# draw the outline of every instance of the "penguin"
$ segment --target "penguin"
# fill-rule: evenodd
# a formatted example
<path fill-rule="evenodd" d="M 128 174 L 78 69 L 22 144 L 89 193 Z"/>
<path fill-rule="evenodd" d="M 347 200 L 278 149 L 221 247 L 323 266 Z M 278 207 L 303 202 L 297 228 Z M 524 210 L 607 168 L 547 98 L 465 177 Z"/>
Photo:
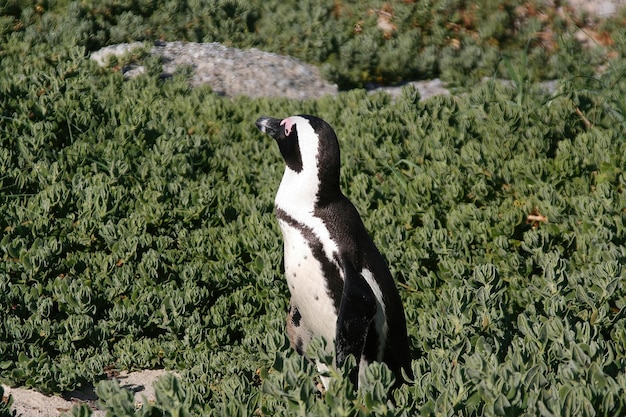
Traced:
<path fill-rule="evenodd" d="M 285 170 L 275 198 L 275 213 L 283 236 L 284 250 L 284 271 L 291 297 L 288 310 L 286 330 L 291 346 L 300 354 L 304 356 L 311 339 L 322 336 L 330 353 L 334 351 L 335 364 L 340 367 L 349 355 L 354 355 L 358 365 L 351 373 L 352 381 L 357 387 L 361 372 L 366 365 L 374 361 L 385 362 L 395 376 L 394 388 L 412 379 L 411 360 L 404 311 L 400 297 L 386 262 L 369 235 L 356 208 L 340 190 L 340 151 L 336 134 L 330 125 L 320 118 L 309 115 L 297 115 L 281 119 L 261 116 L 255 123 L 259 130 L 275 139 L 285 163 Z M 322 383 L 326 389 L 331 380 L 322 375 Z M 323 372 L 326 368 L 318 363 L 318 371 Z"/>

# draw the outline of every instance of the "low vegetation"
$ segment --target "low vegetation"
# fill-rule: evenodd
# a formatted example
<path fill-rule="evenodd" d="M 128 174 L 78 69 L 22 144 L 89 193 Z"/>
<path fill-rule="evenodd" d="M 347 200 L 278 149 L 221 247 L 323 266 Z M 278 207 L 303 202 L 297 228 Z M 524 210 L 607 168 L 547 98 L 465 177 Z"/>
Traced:
<path fill-rule="evenodd" d="M 361 3 L 265 2 L 262 7 L 241 1 L 59 2 L 8 1 L 0 9 L 0 380 L 54 394 L 94 384 L 102 406 L 114 416 L 155 415 L 447 415 L 623 415 L 626 411 L 626 96 L 623 21 L 620 15 L 592 28 L 603 35 L 593 48 L 583 47 L 573 36 L 576 22 L 534 2 L 391 2 L 363 7 Z M 394 392 L 395 406 L 385 398 L 393 377 L 384 365 L 369 366 L 363 388 L 356 394 L 342 370 L 330 367 L 336 382 L 322 398 L 317 392 L 314 367 L 289 349 L 283 328 L 288 292 L 281 273 L 282 241 L 271 210 L 283 167 L 276 145 L 257 131 L 253 123 L 259 115 L 288 115 L 299 113 L 317 114 L 335 126 L 342 149 L 344 191 L 354 202 L 396 277 L 408 318 L 415 382 Z M 129 81 L 113 68 L 101 68 L 87 58 L 90 51 L 108 43 L 156 38 L 216 41 L 288 53 L 321 65 L 331 79 L 346 87 L 372 81 L 390 82 L 434 74 L 462 87 L 465 94 L 421 100 L 417 91 L 407 87 L 398 98 L 356 90 L 314 101 L 225 98 L 212 94 L 209 87 L 190 88 L 184 73 L 162 81 L 158 60 L 148 57 L 148 73 Z M 129 393 L 105 378 L 121 370 L 168 368 L 180 374 L 159 380 L 156 402 L 136 410 Z M 531 81 L 557 77 L 557 91 L 547 92 Z M 321 340 L 310 354 L 325 361 Z M 88 407 L 74 407 L 72 415 L 89 416 Z M 394 29 L 384 30 L 384 15 Z M 12 415 L 1 402 L 0 414 Z M 548 40 L 536 34 L 552 32 Z"/>

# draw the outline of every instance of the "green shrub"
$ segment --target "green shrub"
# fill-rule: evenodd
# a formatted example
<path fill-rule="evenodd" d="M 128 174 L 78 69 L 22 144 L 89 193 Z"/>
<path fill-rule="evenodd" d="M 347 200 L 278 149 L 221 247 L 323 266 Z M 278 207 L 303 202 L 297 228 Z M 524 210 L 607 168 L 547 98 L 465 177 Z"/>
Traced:
<path fill-rule="evenodd" d="M 465 1 L 425 2 L 416 1 L 358 2 L 343 0 L 254 2 L 238 0 L 198 0 L 182 2 L 172 0 L 120 2 L 116 0 L 71 2 L 65 1 L 42 1 L 33 6 L 32 2 L 13 0 L 0 9 L 5 23 L 5 34 L 17 33 L 27 39 L 29 52 L 41 43 L 81 45 L 88 53 L 106 45 L 123 42 L 165 40 L 173 41 L 218 42 L 241 48 L 254 47 L 296 57 L 321 66 L 325 75 L 343 89 L 374 83 L 392 84 L 408 80 L 439 77 L 451 85 L 468 88 L 484 77 L 499 73 L 511 79 L 516 76 L 500 65 L 502 56 L 523 67 L 531 80 L 557 78 L 569 74 L 581 75 L 582 71 L 592 72 L 597 66 L 606 64 L 609 56 L 619 56 L 623 51 L 622 19 L 619 15 L 588 28 L 576 11 L 564 6 L 557 8 L 542 1 L 517 1 L 483 0 L 469 4 Z M 582 28 L 588 31 L 590 41 L 596 48 L 583 48 L 573 35 Z"/>
<path fill-rule="evenodd" d="M 156 3 L 96 10 L 95 3 L 43 3 L 25 8 L 15 1 L 3 6 L 2 58 L 0 96 L 0 380 L 51 394 L 95 384 L 104 408 L 112 415 L 259 415 L 426 415 L 623 414 L 625 409 L 626 329 L 624 284 L 626 277 L 626 145 L 624 60 L 616 58 L 602 75 L 561 76 L 556 93 L 548 95 L 522 74 L 511 87 L 489 80 L 461 96 L 420 100 L 416 89 L 406 88 L 398 99 L 357 90 L 314 101 L 217 97 L 207 88 L 190 89 L 183 73 L 165 82 L 158 77 L 158 61 L 151 73 L 129 80 L 84 58 L 93 45 L 109 42 L 114 21 L 162 14 Z M 316 392 L 314 367 L 291 350 L 283 332 L 288 290 L 282 278 L 280 234 L 271 210 L 284 165 L 273 143 L 260 135 L 252 123 L 260 115 L 317 114 L 335 126 L 342 146 L 342 184 L 393 269 L 406 308 L 416 381 L 394 392 L 395 406 L 383 396 L 393 381 L 384 364 L 368 368 L 363 390 L 355 393 L 342 369 L 330 368 L 336 382 L 322 399 Z M 180 376 L 159 381 L 157 402 L 139 410 L 114 382 L 100 382 L 111 369 L 161 368 L 176 370 Z M 223 3 L 219 13 L 252 9 L 244 3 Z M 512 57 L 506 65 L 510 74 L 526 72 Z M 431 9 L 415 2 L 418 9 L 422 20 Z M 323 7 L 316 21 L 329 26 Z M 73 409 L 73 415 L 89 415 L 88 408 Z M 511 22 L 500 16 L 502 28 Z M 409 42 L 399 34 L 394 42 Z"/>

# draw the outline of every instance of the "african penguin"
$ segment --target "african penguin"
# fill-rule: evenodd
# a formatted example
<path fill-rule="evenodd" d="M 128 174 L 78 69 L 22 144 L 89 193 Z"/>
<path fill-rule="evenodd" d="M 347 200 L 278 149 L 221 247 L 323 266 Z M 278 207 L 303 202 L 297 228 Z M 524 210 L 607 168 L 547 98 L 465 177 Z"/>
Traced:
<path fill-rule="evenodd" d="M 313 337 L 322 336 L 329 344 L 328 349 L 334 349 L 336 364 L 340 367 L 349 354 L 354 355 L 359 365 L 353 376 L 353 383 L 358 384 L 358 370 L 373 361 L 383 361 L 394 372 L 397 386 L 412 378 L 411 361 L 404 312 L 400 297 L 385 261 L 368 234 L 356 209 L 340 190 L 340 151 L 335 131 L 324 121 L 311 115 L 299 115 L 281 119 L 262 117 L 255 122 L 258 128 L 276 140 L 286 166 L 275 200 L 275 213 L 283 235 L 285 275 L 291 295 L 286 329 L 292 346 L 302 355 Z M 329 379 L 321 378 L 327 388 Z"/>

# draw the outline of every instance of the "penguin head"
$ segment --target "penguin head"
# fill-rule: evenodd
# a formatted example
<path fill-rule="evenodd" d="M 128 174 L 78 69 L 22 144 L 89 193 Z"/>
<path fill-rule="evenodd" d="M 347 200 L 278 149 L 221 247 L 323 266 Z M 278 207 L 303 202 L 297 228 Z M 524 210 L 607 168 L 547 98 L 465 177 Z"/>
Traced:
<path fill-rule="evenodd" d="M 256 122 L 256 126 L 262 131 L 275 139 L 288 169 L 299 176 L 318 182 L 318 197 L 322 197 L 322 194 L 333 194 L 339 190 L 340 155 L 339 147 L 336 135 L 331 126 L 323 120 L 314 116 L 306 115 L 297 115 L 281 119 L 266 117 L 260 117 Z"/>

